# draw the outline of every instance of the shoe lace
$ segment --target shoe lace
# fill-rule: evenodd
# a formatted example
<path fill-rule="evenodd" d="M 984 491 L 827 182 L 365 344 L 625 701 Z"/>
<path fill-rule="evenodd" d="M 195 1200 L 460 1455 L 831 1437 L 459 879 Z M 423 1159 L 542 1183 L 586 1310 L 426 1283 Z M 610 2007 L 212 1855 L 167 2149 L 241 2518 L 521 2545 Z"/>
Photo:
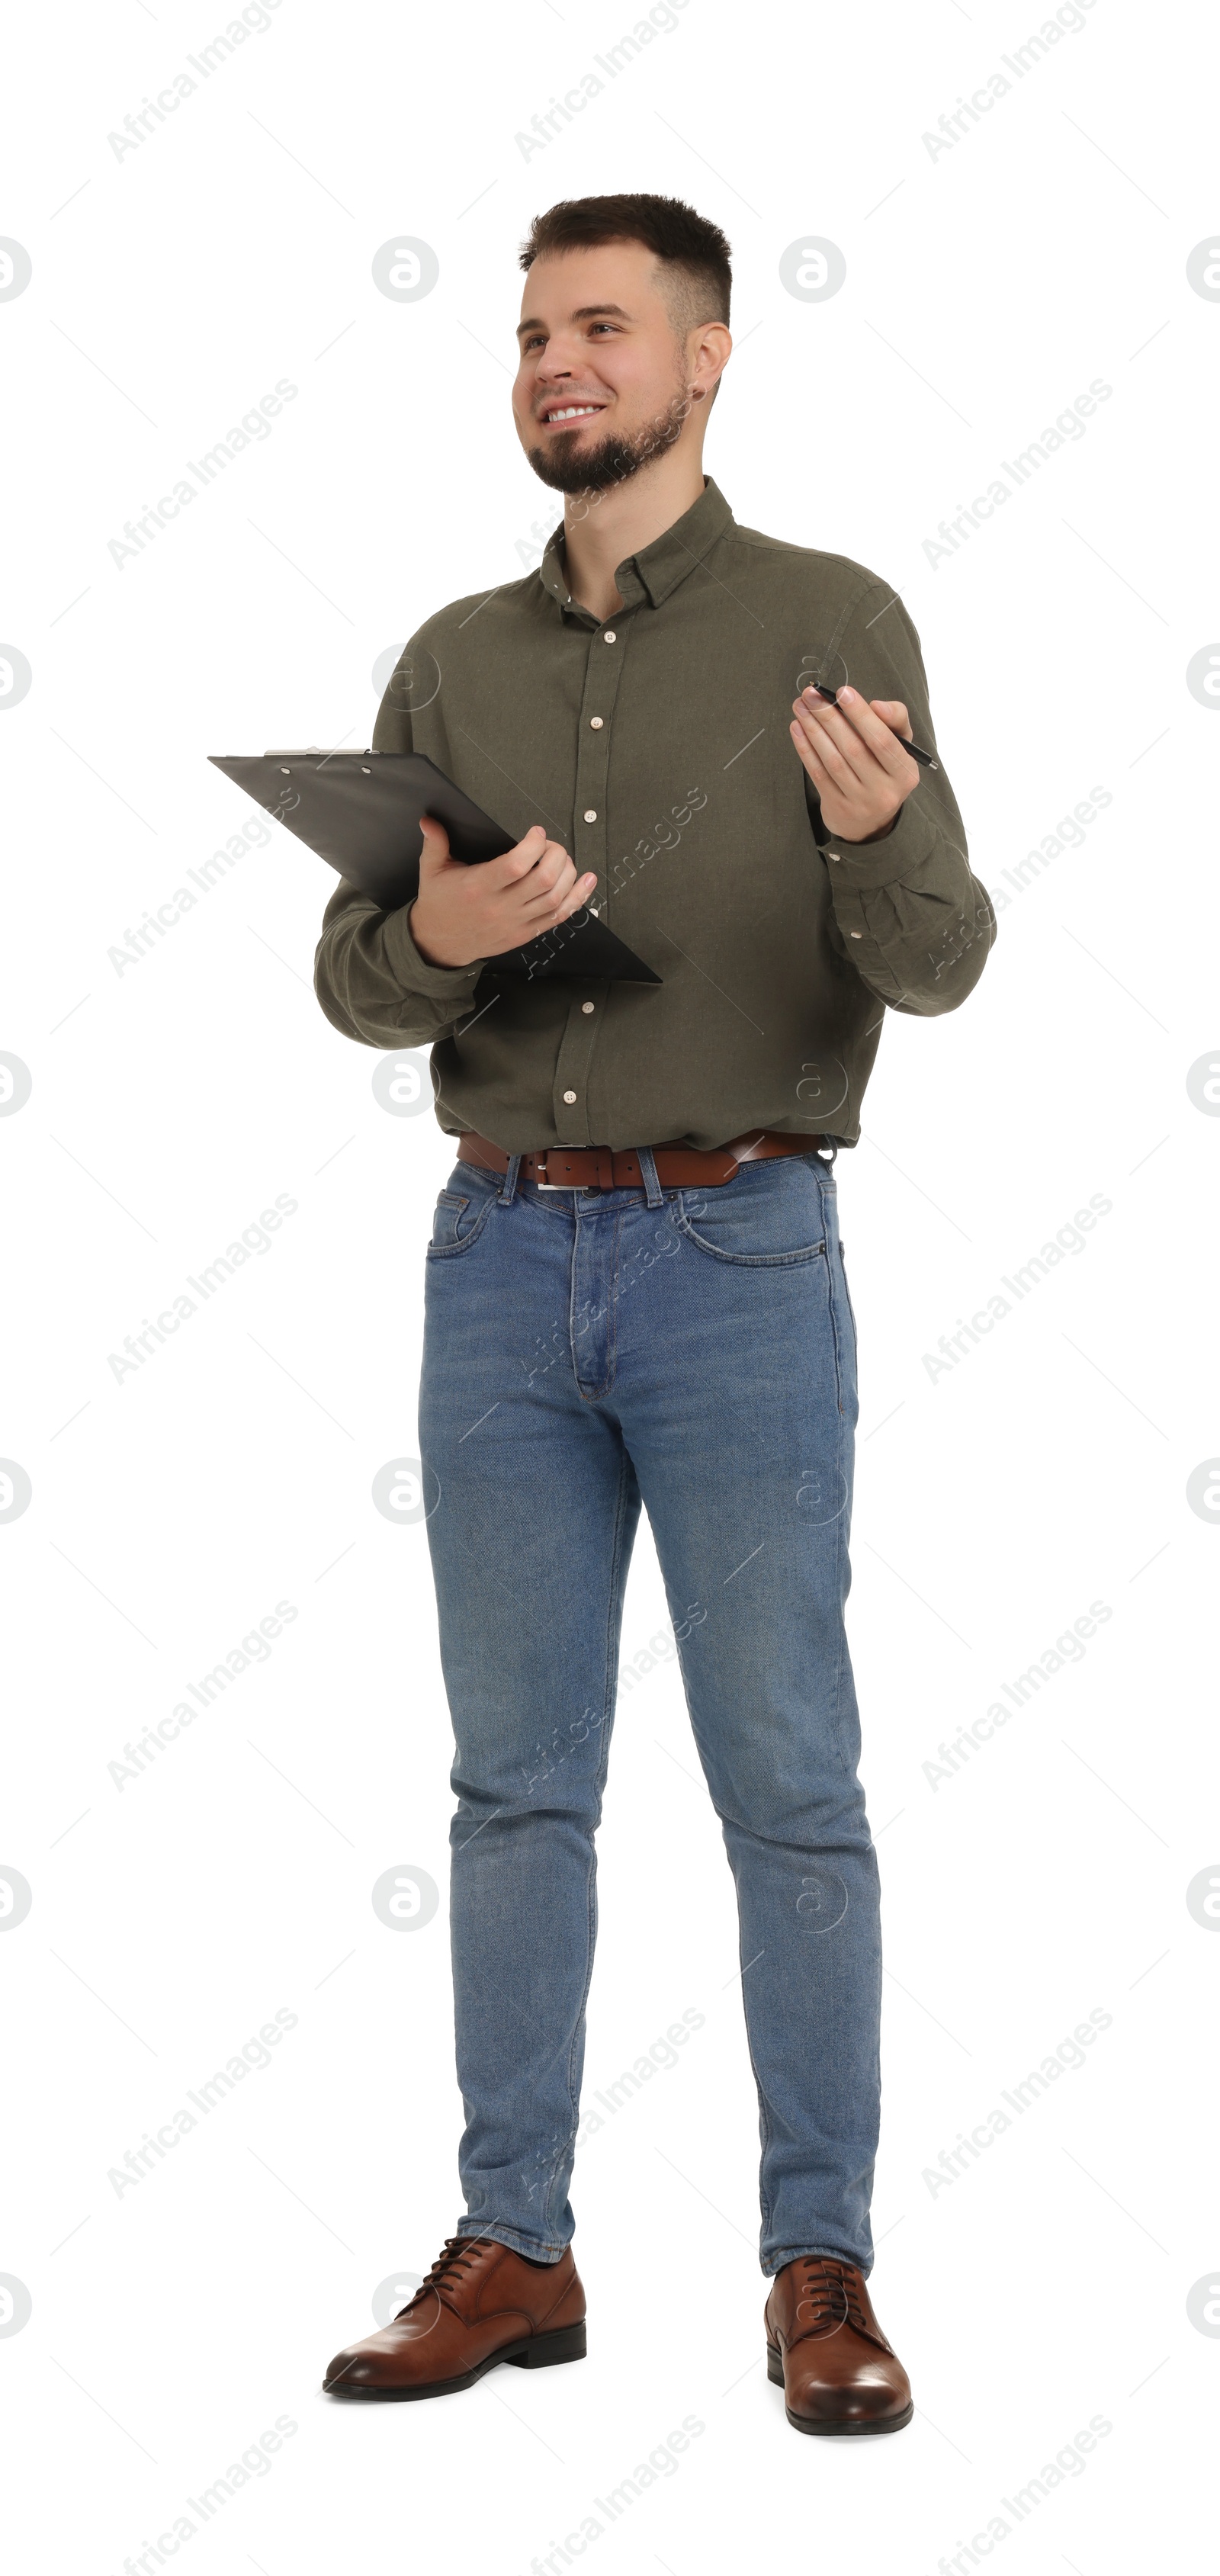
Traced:
<path fill-rule="evenodd" d="M 802 2263 L 798 2306 L 805 2331 L 816 2334 L 847 2323 L 870 2340 L 876 2340 L 876 2331 L 867 2314 L 861 2295 L 859 2273 L 855 2268 L 835 2258 L 823 2257 L 804 2257 Z"/>
<path fill-rule="evenodd" d="M 464 2277 L 464 2270 L 473 2262 L 474 2256 L 491 2240 L 473 2239 L 468 2236 L 455 2236 L 445 2240 L 441 2254 L 436 2258 L 407 2305 L 398 2315 L 405 2315 L 430 2292 L 439 2292 L 443 2286 L 450 2286 Z"/>

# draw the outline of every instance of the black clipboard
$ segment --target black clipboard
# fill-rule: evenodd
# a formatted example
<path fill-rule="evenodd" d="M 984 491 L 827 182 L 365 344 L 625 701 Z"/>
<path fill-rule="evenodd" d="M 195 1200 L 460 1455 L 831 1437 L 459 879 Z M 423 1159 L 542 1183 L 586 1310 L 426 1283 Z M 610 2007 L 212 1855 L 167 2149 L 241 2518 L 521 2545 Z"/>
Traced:
<path fill-rule="evenodd" d="M 212 763 L 339 874 L 387 911 L 399 909 L 418 893 L 422 814 L 434 815 L 446 828 L 452 857 L 469 865 L 508 853 L 517 841 L 423 754 L 310 749 L 267 752 L 262 756 L 208 756 Z M 538 980 L 558 976 L 659 984 L 663 980 L 623 943 L 588 906 L 521 948 L 488 959 L 482 973 Z"/>

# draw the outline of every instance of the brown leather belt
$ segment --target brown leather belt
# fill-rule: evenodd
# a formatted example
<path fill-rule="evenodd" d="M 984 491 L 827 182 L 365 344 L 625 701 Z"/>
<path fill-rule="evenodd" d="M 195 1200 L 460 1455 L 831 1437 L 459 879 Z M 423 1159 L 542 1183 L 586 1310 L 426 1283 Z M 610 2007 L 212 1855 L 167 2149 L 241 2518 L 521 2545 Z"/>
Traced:
<path fill-rule="evenodd" d="M 720 1186 L 732 1180 L 742 1163 L 774 1157 L 811 1154 L 826 1142 L 820 1135 L 802 1136 L 776 1131 L 753 1131 L 715 1150 L 694 1149 L 677 1142 L 652 1147 L 658 1181 L 664 1187 Z M 553 1147 L 519 1156 L 520 1177 L 540 1187 L 610 1189 L 643 1185 L 644 1178 L 636 1149 Z M 479 1135 L 465 1132 L 458 1137 L 458 1159 L 504 1174 L 511 1160 L 506 1151 Z"/>

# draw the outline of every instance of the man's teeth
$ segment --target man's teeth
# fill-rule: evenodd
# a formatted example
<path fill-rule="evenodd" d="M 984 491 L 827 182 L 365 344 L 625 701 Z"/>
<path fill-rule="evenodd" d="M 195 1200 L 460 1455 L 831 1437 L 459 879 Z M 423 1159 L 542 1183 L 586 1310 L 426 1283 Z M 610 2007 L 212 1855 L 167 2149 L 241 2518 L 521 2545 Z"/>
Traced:
<path fill-rule="evenodd" d="M 593 415 L 600 407 L 593 405 L 572 406 L 565 409 L 552 411 L 547 416 L 549 422 Z"/>

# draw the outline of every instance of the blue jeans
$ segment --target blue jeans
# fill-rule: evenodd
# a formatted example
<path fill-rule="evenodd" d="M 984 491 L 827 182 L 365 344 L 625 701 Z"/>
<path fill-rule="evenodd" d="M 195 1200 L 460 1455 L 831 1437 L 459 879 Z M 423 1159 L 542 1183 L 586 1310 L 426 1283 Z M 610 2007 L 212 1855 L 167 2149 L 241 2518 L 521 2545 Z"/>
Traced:
<path fill-rule="evenodd" d="M 858 1776 L 859 1719 L 844 1628 L 856 1393 L 855 1328 L 840 1251 L 832 1170 L 815 1153 L 743 1165 L 727 1186 L 663 1191 L 645 1154 L 645 1188 L 551 1191 L 459 1161 L 438 1201 L 428 1259 L 419 1445 L 434 1506 L 428 1524 L 454 1737 L 451 1915 L 458 2076 L 467 2115 L 459 2166 L 468 2209 L 459 2232 L 492 2237 L 536 2259 L 557 2260 L 575 2228 L 569 2197 L 596 1926 L 595 1846 L 613 1722 L 623 1591 L 642 1499 L 662 1569 L 693 1731 L 737 1886 L 744 2009 L 760 2107 L 762 2270 L 771 2275 L 799 2253 L 826 2253 L 871 2269 L 870 2198 L 879 2119 L 880 1934 L 878 1872 Z"/>

